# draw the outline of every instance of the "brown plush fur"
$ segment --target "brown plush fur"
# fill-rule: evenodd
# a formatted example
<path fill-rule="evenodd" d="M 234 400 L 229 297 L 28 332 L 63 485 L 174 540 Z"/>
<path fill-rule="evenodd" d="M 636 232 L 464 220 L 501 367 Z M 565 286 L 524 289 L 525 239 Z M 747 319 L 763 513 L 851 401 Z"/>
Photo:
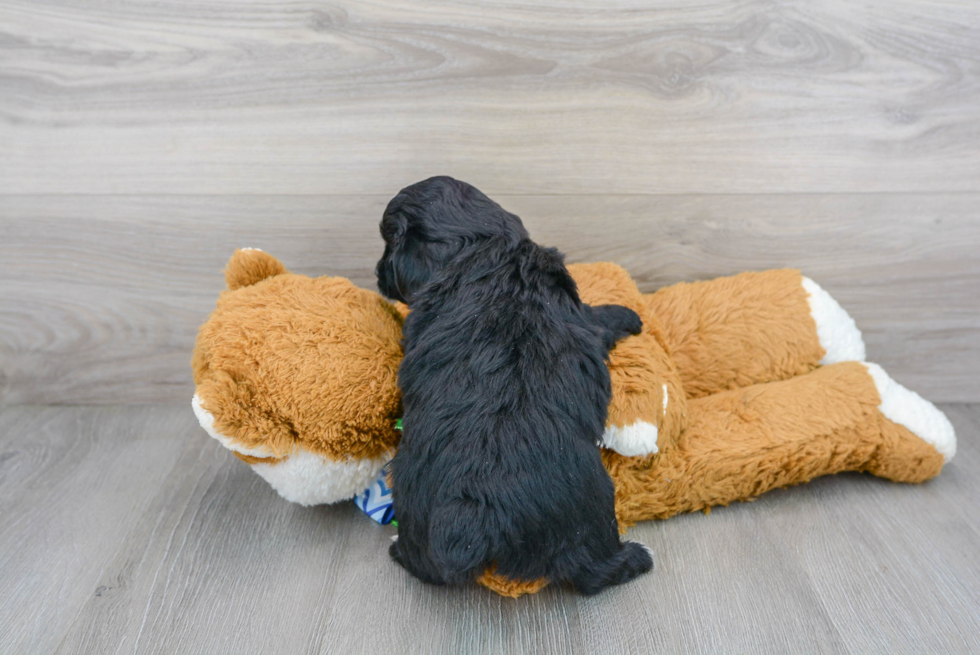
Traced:
<path fill-rule="evenodd" d="M 832 365 L 789 380 L 730 390 L 689 401 L 689 424 L 676 444 L 656 455 L 629 458 L 604 450 L 604 461 L 617 486 L 617 517 L 622 528 L 643 520 L 658 519 L 756 497 L 771 489 L 805 482 L 817 476 L 844 471 L 865 471 L 901 482 L 921 482 L 939 474 L 944 458 L 931 446 L 901 426 L 890 422 L 878 410 L 880 399 L 871 377 L 861 363 L 846 362 Z"/>
<path fill-rule="evenodd" d="M 799 271 L 784 269 L 761 272 L 750 272 L 709 281 L 677 284 L 644 296 L 648 311 L 662 322 L 666 342 L 689 398 L 698 398 L 724 390 L 795 377 L 815 369 L 825 353 L 820 345 Z"/>
<path fill-rule="evenodd" d="M 644 320 L 644 333 L 621 341 L 609 358 L 613 393 L 608 424 L 623 426 L 642 420 L 657 426 L 659 453 L 634 458 L 603 450 L 603 460 L 617 488 L 617 517 L 623 530 L 633 523 L 755 498 L 766 491 L 842 471 L 862 471 L 900 482 L 921 482 L 938 474 L 944 461 L 935 448 L 881 415 L 877 390 L 864 365 L 850 362 L 818 367 L 823 354 L 798 270 L 767 271 L 666 288 L 643 296 L 625 271 L 612 264 L 570 265 L 583 300 L 591 304 L 618 303 L 636 310 Z M 236 251 L 226 271 L 229 288 L 199 335 L 193 361 L 197 391 L 203 406 L 215 416 L 215 429 L 246 447 L 264 447 L 275 457 L 287 457 L 297 444 L 333 460 L 374 457 L 393 448 L 398 440 L 393 425 L 400 412 L 396 373 L 401 356 L 399 341 L 404 310 L 340 278 L 308 278 L 288 273 L 278 260 L 257 251 Z M 509 597 L 540 590 L 543 581 L 508 581 L 488 570 L 478 582 Z"/>
<path fill-rule="evenodd" d="M 529 581 L 515 580 L 496 574 L 496 567 L 492 566 L 475 579 L 477 583 L 502 596 L 513 598 L 517 598 L 524 595 L 536 593 L 548 585 L 548 578 L 543 578 Z"/>
<path fill-rule="evenodd" d="M 253 249 L 239 249 L 230 261 L 225 271 L 225 279 L 229 290 L 235 290 L 239 288 L 252 285 L 264 279 L 289 272 L 279 260 L 265 255 L 262 251 Z"/>
<path fill-rule="evenodd" d="M 199 332 L 192 362 L 197 392 L 208 411 L 215 417 L 215 429 L 247 447 L 264 447 L 274 456 L 288 456 L 297 445 L 334 460 L 377 457 L 393 448 L 399 436 L 393 425 L 401 413 L 396 373 L 401 359 L 401 315 L 378 294 L 358 288 L 344 278 L 310 278 L 283 272 L 255 282 L 249 272 L 278 270 L 271 262 L 255 262 L 271 257 L 259 251 L 237 251 L 226 271 L 227 280 L 251 280 L 252 284 L 221 293 L 215 311 Z"/>

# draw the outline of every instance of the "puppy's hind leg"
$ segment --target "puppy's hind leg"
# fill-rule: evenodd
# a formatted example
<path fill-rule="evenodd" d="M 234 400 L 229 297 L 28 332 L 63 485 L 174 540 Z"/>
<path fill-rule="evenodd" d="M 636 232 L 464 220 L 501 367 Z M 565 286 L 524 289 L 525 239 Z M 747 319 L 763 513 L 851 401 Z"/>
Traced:
<path fill-rule="evenodd" d="M 389 557 L 415 577 L 424 582 L 435 585 L 444 585 L 447 581 L 438 573 L 437 569 L 419 549 L 413 548 L 403 540 L 397 540 L 389 547 Z"/>
<path fill-rule="evenodd" d="M 457 498 L 446 501 L 432 513 L 429 535 L 429 550 L 433 562 L 438 568 L 442 577 L 449 583 L 460 583 L 473 577 L 474 572 L 482 571 L 490 557 L 492 548 L 490 535 L 496 534 L 498 530 L 494 516 L 487 510 L 485 505 L 472 501 Z"/>
<path fill-rule="evenodd" d="M 650 551 L 644 546 L 635 542 L 624 542 L 611 558 L 605 560 L 589 562 L 581 567 L 572 578 L 572 582 L 578 591 L 585 595 L 593 595 L 598 593 L 609 586 L 623 584 L 653 569 L 653 561 Z"/>

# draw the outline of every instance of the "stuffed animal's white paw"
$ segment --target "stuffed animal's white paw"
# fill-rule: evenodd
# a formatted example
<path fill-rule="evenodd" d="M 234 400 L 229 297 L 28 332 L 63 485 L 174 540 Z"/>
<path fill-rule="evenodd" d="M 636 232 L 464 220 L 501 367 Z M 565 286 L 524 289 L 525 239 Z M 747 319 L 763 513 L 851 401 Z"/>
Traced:
<path fill-rule="evenodd" d="M 658 430 L 657 426 L 644 421 L 639 421 L 626 426 L 611 425 L 606 427 L 602 437 L 601 446 L 612 450 L 624 456 L 637 456 L 658 453 Z"/>
<path fill-rule="evenodd" d="M 845 361 L 864 361 L 866 354 L 865 345 L 860 331 L 855 322 L 836 300 L 810 278 L 803 277 L 802 286 L 807 293 L 811 314 L 816 324 L 820 345 L 827 352 L 819 363 L 825 365 Z"/>
<path fill-rule="evenodd" d="M 865 363 L 881 398 L 879 409 L 886 418 L 905 427 L 923 440 L 935 447 L 947 462 L 954 457 L 956 450 L 956 441 L 955 430 L 945 414 L 930 402 L 896 382 L 877 364 Z"/>

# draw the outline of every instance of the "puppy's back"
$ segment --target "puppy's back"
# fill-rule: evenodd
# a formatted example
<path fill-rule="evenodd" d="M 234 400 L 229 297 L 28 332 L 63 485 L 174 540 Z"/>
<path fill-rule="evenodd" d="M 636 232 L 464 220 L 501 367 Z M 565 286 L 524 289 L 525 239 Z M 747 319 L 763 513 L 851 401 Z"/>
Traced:
<path fill-rule="evenodd" d="M 405 409 L 404 438 L 394 464 L 397 512 L 410 514 L 411 538 L 429 542 L 431 552 L 446 579 L 458 578 L 494 559 L 501 574 L 517 577 L 564 577 L 574 566 L 574 551 L 597 547 L 588 541 L 599 531 L 589 528 L 597 521 L 610 522 L 613 487 L 595 445 L 603 429 L 611 389 L 599 330 L 585 318 L 574 284 L 556 250 L 544 249 L 525 239 L 516 249 L 480 248 L 456 260 L 428 287 L 405 323 L 405 355 L 399 375 Z"/>

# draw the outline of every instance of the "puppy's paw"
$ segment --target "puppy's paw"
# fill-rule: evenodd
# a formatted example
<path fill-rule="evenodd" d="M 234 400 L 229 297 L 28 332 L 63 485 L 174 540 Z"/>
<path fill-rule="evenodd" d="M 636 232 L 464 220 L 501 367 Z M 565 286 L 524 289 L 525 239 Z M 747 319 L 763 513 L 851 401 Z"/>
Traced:
<path fill-rule="evenodd" d="M 623 313 L 624 314 L 623 319 L 622 328 L 624 332 L 630 335 L 637 335 L 642 332 L 643 324 L 641 317 L 634 311 L 628 308 L 622 307 Z"/>
<path fill-rule="evenodd" d="M 599 324 L 610 332 L 614 341 L 618 340 L 626 336 L 639 334 L 642 330 L 643 323 L 639 315 L 629 308 L 620 305 L 611 304 L 596 306 L 592 308 L 594 318 Z"/>
<path fill-rule="evenodd" d="M 618 305 L 607 305 L 600 307 L 603 311 L 606 326 L 613 334 L 614 339 L 617 341 L 629 335 L 636 335 L 641 333 L 643 325 L 642 320 L 636 312 L 626 307 Z"/>

